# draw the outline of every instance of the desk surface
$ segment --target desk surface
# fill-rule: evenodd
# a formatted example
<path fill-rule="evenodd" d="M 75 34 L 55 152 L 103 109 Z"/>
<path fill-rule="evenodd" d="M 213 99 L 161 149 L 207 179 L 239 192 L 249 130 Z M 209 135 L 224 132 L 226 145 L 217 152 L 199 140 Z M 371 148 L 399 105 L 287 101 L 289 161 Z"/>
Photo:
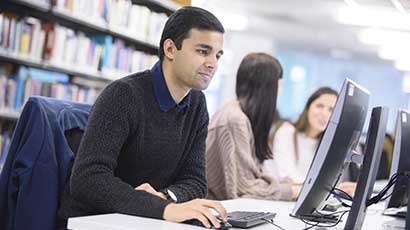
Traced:
<path fill-rule="evenodd" d="M 185 224 L 181 224 L 160 220 L 126 215 L 118 214 L 107 214 L 92 216 L 70 218 L 68 222 L 68 228 L 75 230 L 97 229 L 104 230 L 124 230 L 147 229 L 169 230 L 202 229 L 203 228 Z M 298 219 L 290 217 L 289 214 L 293 208 L 294 202 L 271 201 L 248 199 L 238 199 L 234 200 L 222 201 L 228 212 L 237 211 L 261 211 L 278 213 L 273 221 L 278 225 L 287 230 L 301 229 L 305 229 L 305 224 Z M 366 229 L 377 230 L 381 229 L 385 230 L 390 229 L 398 230 L 397 226 L 404 226 L 404 220 L 398 220 L 394 218 L 381 215 L 385 203 L 381 203 L 372 206 L 368 209 L 364 224 L 362 229 Z M 264 224 L 250 229 L 255 230 L 268 230 L 279 229 L 269 224 Z M 344 222 L 341 222 L 337 227 L 331 229 L 343 229 Z M 347 214 L 342 218 L 346 221 Z"/>

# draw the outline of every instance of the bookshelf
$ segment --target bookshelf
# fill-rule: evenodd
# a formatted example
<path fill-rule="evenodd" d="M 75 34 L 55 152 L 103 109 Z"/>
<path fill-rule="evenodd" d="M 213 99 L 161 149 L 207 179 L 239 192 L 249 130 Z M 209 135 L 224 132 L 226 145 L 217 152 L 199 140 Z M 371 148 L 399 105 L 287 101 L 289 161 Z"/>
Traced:
<path fill-rule="evenodd" d="M 14 1 L 14 2 L 23 6 L 29 7 L 29 8 L 44 12 L 50 11 L 49 10 L 51 6 L 50 3 L 47 3 L 38 1 L 20 0 L 16 0 L 18 1 Z"/>
<path fill-rule="evenodd" d="M 25 101 L 31 95 L 50 96 L 63 99 L 89 103 L 93 102 L 102 88 L 110 82 L 131 73 L 141 71 L 150 67 L 156 61 L 160 36 L 167 17 L 180 7 L 175 3 L 169 0 L 121 0 L 117 1 L 99 0 L 2 0 L 0 4 L 0 154 L 6 154 L 13 130 Z"/>
<path fill-rule="evenodd" d="M 101 20 L 94 20 L 79 14 L 71 13 L 58 5 L 59 0 L 54 0 L 52 5 L 49 0 L 5 0 L 0 3 L 0 12 L 11 12 L 17 15 L 27 17 L 32 17 L 42 21 L 39 23 L 48 22 L 56 23 L 66 28 L 74 30 L 78 32 L 95 35 L 108 35 L 112 37 L 114 42 L 118 39 L 125 44 L 125 48 L 131 47 L 135 50 L 152 56 L 157 55 L 158 49 L 158 45 L 148 39 L 139 38 L 131 33 L 127 29 L 109 22 Z M 109 68 L 104 70 L 83 68 L 88 65 L 83 63 L 83 66 L 75 65 L 78 63 L 68 63 L 61 61 L 57 62 L 43 58 L 36 58 L 32 56 L 0 47 L 0 61 L 17 65 L 21 65 L 53 71 L 67 74 L 71 76 L 78 76 L 97 81 L 109 82 L 132 72 L 142 70 L 146 68 L 138 69 L 127 67 L 127 72 L 121 69 L 117 71 L 115 68 Z M 132 6 L 136 5 L 146 7 L 153 13 L 164 13 L 168 16 L 180 7 L 175 3 L 169 0 L 131 0 Z M 99 2 L 106 0 L 93 0 Z M 0 112 L 0 120 L 2 116 Z"/>
<path fill-rule="evenodd" d="M 150 54 L 156 55 L 158 51 L 158 45 L 144 41 L 144 40 L 136 38 L 129 34 L 125 29 L 121 29 L 100 21 L 94 21 L 87 19 L 82 15 L 72 15 L 68 12 L 64 10 L 58 9 L 50 5 L 48 6 L 45 4 L 41 5 L 37 5 L 37 3 L 32 3 L 25 0 L 6 0 L 5 3 L 0 3 L 0 9 L 15 12 L 21 14 L 30 16 L 44 20 L 54 22 L 69 28 L 74 28 L 80 31 L 96 34 L 101 34 L 110 35 L 116 38 L 119 38 L 136 47 L 137 49 Z M 163 12 L 168 14 L 174 11 L 170 8 L 163 6 L 154 7 L 157 3 L 151 0 L 152 1 L 141 1 L 144 6 L 151 7 L 157 11 L 153 12 Z M 166 5 L 172 5 L 172 3 L 163 3 Z M 133 0 L 136 4 L 140 2 Z"/>
<path fill-rule="evenodd" d="M 97 71 L 93 73 L 74 69 L 70 68 L 66 66 L 57 65 L 44 60 L 35 59 L 22 55 L 20 55 L 6 51 L 0 49 L 0 61 L 8 62 L 37 68 L 59 72 L 65 73 L 70 75 L 79 76 L 93 80 L 103 81 L 110 82 L 114 78 L 107 75 L 105 75 Z"/>
<path fill-rule="evenodd" d="M 133 37 L 126 32 L 126 30 L 122 30 L 106 24 L 98 22 L 90 22 L 85 19 L 81 17 L 75 17 L 64 11 L 56 9 L 52 9 L 50 14 L 54 20 L 60 22 L 60 24 L 65 25 L 68 27 L 73 27 L 82 29 L 82 31 L 89 31 L 93 33 L 99 33 L 111 35 L 114 37 L 122 39 L 130 44 L 134 45 L 138 49 L 150 54 L 156 55 L 158 51 L 159 47 L 157 45 L 151 44 L 147 42 Z"/>

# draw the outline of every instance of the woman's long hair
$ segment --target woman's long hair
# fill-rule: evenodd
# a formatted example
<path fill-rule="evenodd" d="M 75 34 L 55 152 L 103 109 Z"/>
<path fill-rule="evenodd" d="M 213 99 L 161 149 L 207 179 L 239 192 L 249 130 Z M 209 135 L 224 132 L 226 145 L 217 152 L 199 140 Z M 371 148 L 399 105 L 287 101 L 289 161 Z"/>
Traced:
<path fill-rule="evenodd" d="M 259 162 L 263 162 L 266 159 L 272 158 L 272 152 L 269 147 L 268 138 L 271 126 L 274 120 L 275 114 L 278 89 L 278 82 L 280 78 L 282 78 L 283 71 L 281 65 L 277 59 L 265 53 L 249 53 L 242 61 L 237 73 L 236 92 L 241 108 L 250 120 L 251 125 L 255 141 L 255 152 Z"/>

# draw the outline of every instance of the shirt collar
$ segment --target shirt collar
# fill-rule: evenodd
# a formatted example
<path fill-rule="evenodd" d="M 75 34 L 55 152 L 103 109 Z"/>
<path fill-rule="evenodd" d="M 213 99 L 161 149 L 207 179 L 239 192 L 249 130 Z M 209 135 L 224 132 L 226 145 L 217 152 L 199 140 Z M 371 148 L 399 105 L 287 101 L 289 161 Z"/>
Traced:
<path fill-rule="evenodd" d="M 172 97 L 166 84 L 166 83 L 162 69 L 161 63 L 159 60 L 151 69 L 154 91 L 156 99 L 162 111 L 167 112 L 171 109 L 175 107 L 178 111 L 184 108 L 189 107 L 191 99 L 191 92 L 189 92 L 179 104 L 176 103 Z"/>

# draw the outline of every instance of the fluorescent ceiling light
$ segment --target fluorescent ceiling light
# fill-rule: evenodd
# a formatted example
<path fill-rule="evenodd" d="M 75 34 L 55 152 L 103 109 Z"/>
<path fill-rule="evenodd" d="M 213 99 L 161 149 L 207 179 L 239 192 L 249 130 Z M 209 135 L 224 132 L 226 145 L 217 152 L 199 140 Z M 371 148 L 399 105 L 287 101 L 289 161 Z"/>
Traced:
<path fill-rule="evenodd" d="M 410 71 L 410 60 L 405 60 L 407 61 L 396 61 L 394 65 L 396 69 L 403 71 Z"/>
<path fill-rule="evenodd" d="M 391 1 L 396 8 L 400 13 L 405 14 L 407 13 L 405 9 L 402 4 L 401 4 L 399 0 L 391 0 Z"/>
<path fill-rule="evenodd" d="M 340 23 L 345 24 L 360 26 L 376 27 L 381 28 L 401 30 L 410 30 L 410 16 L 406 14 L 406 15 L 396 12 L 375 8 L 351 7 L 344 7 L 340 8 L 336 15 L 335 20 Z"/>
<path fill-rule="evenodd" d="M 366 44 L 373 45 L 386 45 L 397 44 L 395 45 L 402 44 L 409 44 L 410 38 L 410 33 L 408 32 L 403 32 L 388 30 L 377 29 L 369 28 L 370 29 L 365 29 L 360 32 L 359 36 L 359 40 L 364 43 Z"/>
<path fill-rule="evenodd" d="M 407 59 L 410 60 L 410 44 L 406 45 L 408 46 L 397 46 L 393 45 L 387 46 L 381 46 L 378 50 L 378 56 L 383 59 L 392 60 L 403 60 Z"/>
<path fill-rule="evenodd" d="M 354 0 L 345 0 L 345 2 L 348 6 L 353 7 L 358 7 L 359 6 L 357 2 Z"/>
<path fill-rule="evenodd" d="M 388 30 L 374 29 L 364 29 L 359 35 L 359 40 L 364 43 L 370 45 L 375 45 L 379 46 L 378 51 L 378 56 L 383 59 L 392 60 L 397 60 L 401 59 L 402 60 L 410 57 L 410 33 L 406 32 L 401 32 Z"/>

